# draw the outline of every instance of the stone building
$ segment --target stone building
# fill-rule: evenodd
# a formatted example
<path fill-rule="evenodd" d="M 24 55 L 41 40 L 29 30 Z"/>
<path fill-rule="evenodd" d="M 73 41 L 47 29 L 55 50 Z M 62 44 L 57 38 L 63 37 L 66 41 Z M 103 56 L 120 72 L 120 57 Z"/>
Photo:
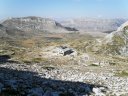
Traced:
<path fill-rule="evenodd" d="M 70 48 L 66 46 L 58 46 L 60 47 L 56 47 L 53 51 L 55 53 L 59 55 L 66 56 L 66 55 L 75 56 L 77 55 L 77 52 L 72 48 Z"/>

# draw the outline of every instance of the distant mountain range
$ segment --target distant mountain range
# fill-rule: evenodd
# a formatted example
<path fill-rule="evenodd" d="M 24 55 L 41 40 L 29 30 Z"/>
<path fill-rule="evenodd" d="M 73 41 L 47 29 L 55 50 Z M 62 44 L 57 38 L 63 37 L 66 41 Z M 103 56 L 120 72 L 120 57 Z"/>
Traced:
<path fill-rule="evenodd" d="M 73 31 L 77 31 L 78 30 L 74 28 L 66 27 L 62 26 L 61 24 L 51 19 L 47 18 L 36 17 L 34 16 L 30 16 L 28 17 L 14 18 L 8 19 L 4 21 L 0 24 L 0 37 L 5 37 L 9 36 L 16 37 L 20 36 L 22 37 L 27 36 L 31 37 L 29 36 L 36 36 L 40 35 L 44 33 L 69 33 Z"/>
<path fill-rule="evenodd" d="M 81 31 L 88 32 L 108 32 L 108 33 L 113 31 L 115 30 L 122 24 L 127 20 L 125 19 L 107 19 L 93 18 L 80 18 L 76 19 L 73 19 L 63 20 L 59 22 L 64 26 L 68 26 L 73 27 Z"/>
<path fill-rule="evenodd" d="M 75 19 L 62 21 L 58 21 L 58 22 L 54 20 L 47 18 L 38 17 L 32 16 L 28 16 L 30 17 L 13 18 L 8 19 L 3 21 L 0 25 L 0 37 L 8 37 L 15 38 L 13 37 L 20 38 L 27 37 L 40 36 L 46 34 L 53 33 L 51 34 L 58 33 L 65 33 L 82 32 L 84 33 L 89 32 L 98 32 L 96 31 L 103 32 L 112 32 L 112 31 L 117 29 L 120 25 L 126 21 L 125 19 L 97 19 L 91 18 L 79 19 Z"/>

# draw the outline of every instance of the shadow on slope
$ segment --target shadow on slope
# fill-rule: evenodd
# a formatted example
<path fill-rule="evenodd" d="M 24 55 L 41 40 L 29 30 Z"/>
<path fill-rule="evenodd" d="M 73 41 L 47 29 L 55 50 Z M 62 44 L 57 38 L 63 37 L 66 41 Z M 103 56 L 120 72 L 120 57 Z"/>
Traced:
<path fill-rule="evenodd" d="M 7 62 L 10 63 L 19 63 L 17 61 L 9 60 L 12 58 L 8 55 L 0 55 L 0 64 L 7 63 Z"/>
<path fill-rule="evenodd" d="M 55 96 L 51 94 L 55 93 L 59 95 L 54 95 L 57 96 L 77 96 L 88 95 L 92 93 L 92 89 L 95 87 L 101 87 L 100 85 L 96 85 L 90 84 L 79 82 L 66 81 L 50 79 L 47 79 L 40 76 L 36 73 L 35 72 L 25 71 L 16 70 L 5 68 L 0 67 L 0 96 Z M 37 89 L 42 89 L 38 91 L 37 90 Z M 41 73 L 44 75 L 45 75 L 45 73 Z M 33 93 L 35 95 L 32 95 L 32 91 Z M 35 91 L 37 91 L 37 94 L 36 93 Z M 40 95 L 36 95 L 38 94 L 40 94 Z M 26 70 L 25 68 L 24 70 Z M 31 95 L 28 95 L 29 94 Z"/>

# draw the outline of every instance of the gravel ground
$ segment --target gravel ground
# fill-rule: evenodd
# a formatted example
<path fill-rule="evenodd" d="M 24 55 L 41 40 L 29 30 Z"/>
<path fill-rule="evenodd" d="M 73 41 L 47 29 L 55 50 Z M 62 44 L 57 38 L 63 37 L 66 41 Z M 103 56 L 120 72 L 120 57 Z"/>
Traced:
<path fill-rule="evenodd" d="M 84 71 L 82 68 L 82 70 L 75 68 L 76 69 L 65 67 L 50 67 L 52 66 L 47 67 L 42 64 L 23 64 L 7 63 L 3 63 L 5 64 L 0 64 L 0 96 L 103 96 L 110 95 L 119 96 L 121 95 L 128 96 L 128 78 L 126 77 L 119 77 L 115 76 L 113 72 L 108 71 L 94 72 L 96 71 Z M 86 67 L 85 67 L 85 70 L 88 68 Z"/>

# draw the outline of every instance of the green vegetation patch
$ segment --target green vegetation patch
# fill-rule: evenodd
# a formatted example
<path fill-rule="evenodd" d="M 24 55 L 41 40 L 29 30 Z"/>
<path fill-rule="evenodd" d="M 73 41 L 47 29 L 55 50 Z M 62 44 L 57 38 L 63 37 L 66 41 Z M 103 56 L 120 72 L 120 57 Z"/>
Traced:
<path fill-rule="evenodd" d="M 116 76 L 125 77 L 127 77 L 128 75 L 128 71 L 122 70 L 124 71 L 118 72 L 117 71 Z"/>
<path fill-rule="evenodd" d="M 39 63 L 50 64 L 52 62 L 47 58 L 43 58 L 39 57 L 37 58 L 32 58 L 30 61 L 33 63 Z"/>
<path fill-rule="evenodd" d="M 112 40 L 113 38 L 113 44 L 118 46 L 122 46 L 125 45 L 124 39 L 120 36 L 117 35 L 113 36 Z"/>
<path fill-rule="evenodd" d="M 126 45 L 125 42 L 124 38 L 121 37 L 123 36 L 115 35 L 112 37 L 112 42 L 105 44 L 103 44 L 98 52 L 101 53 L 108 54 L 106 55 L 110 54 L 115 55 L 120 55 L 121 54 L 120 51 L 121 47 L 125 46 Z"/>

